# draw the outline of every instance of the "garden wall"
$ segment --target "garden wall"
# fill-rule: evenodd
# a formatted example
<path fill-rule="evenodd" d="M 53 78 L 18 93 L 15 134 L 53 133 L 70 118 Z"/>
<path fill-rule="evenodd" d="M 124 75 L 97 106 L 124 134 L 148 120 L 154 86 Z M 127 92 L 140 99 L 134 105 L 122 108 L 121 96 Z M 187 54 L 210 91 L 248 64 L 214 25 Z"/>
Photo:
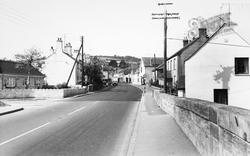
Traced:
<path fill-rule="evenodd" d="M 6 89 L 0 90 L 0 99 L 13 98 L 63 98 L 76 95 L 83 94 L 87 92 L 87 88 L 78 88 L 70 89 L 72 88 L 68 88 L 66 89 Z"/>

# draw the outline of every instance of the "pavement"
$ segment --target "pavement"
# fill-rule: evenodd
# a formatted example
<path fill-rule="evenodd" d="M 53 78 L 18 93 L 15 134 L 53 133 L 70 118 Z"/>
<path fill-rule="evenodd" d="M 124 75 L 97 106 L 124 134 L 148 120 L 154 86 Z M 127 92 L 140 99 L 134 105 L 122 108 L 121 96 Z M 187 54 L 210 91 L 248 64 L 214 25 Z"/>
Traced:
<path fill-rule="evenodd" d="M 169 156 L 169 155 L 178 156 L 188 155 L 193 156 L 198 156 L 200 155 L 194 146 L 191 142 L 185 135 L 171 116 L 161 110 L 161 108 L 157 105 L 155 101 L 152 97 L 152 93 L 148 86 L 143 95 L 139 109 L 138 115 L 136 121 L 134 131 L 130 141 L 130 145 L 127 156 Z"/>

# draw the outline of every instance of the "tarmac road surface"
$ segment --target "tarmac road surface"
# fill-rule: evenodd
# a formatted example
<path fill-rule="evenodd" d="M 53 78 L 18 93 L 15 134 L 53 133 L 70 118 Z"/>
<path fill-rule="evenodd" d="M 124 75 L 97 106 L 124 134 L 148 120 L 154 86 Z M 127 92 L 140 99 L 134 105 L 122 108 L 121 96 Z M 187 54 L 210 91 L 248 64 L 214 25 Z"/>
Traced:
<path fill-rule="evenodd" d="M 0 116 L 0 155 L 5 156 L 79 156 L 111 156 L 126 155 L 129 140 L 132 133 L 138 107 L 141 97 L 141 90 L 132 86 L 118 84 L 120 85 L 109 90 L 92 94 L 79 97 L 60 100 L 52 102 L 44 100 L 45 101 L 39 101 L 39 107 L 30 107 L 23 111 L 10 114 L 4 116 Z M 36 106 L 36 101 L 29 100 L 29 102 Z"/>

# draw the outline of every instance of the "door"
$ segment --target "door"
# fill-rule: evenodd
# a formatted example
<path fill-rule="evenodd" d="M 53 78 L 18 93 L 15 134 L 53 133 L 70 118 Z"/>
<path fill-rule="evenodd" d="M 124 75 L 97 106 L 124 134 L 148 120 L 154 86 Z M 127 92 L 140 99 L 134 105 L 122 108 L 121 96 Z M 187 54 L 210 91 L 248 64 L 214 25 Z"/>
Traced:
<path fill-rule="evenodd" d="M 214 89 L 214 102 L 224 104 L 228 104 L 228 90 L 226 89 Z"/>

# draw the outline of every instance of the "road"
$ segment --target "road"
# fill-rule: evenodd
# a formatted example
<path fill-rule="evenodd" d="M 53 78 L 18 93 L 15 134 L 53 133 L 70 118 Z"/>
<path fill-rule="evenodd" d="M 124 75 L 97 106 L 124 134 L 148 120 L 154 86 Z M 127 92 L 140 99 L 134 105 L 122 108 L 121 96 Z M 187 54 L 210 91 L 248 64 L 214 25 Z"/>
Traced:
<path fill-rule="evenodd" d="M 141 95 L 141 91 L 137 88 L 127 85 L 120 85 L 109 90 L 84 96 L 54 101 L 49 103 L 45 100 L 33 105 L 35 107 L 28 107 L 23 111 L 3 116 L 0 117 L 0 155 L 7 156 L 65 156 L 110 156 L 125 155 L 127 151 L 129 141 L 133 128 L 137 110 Z"/>

